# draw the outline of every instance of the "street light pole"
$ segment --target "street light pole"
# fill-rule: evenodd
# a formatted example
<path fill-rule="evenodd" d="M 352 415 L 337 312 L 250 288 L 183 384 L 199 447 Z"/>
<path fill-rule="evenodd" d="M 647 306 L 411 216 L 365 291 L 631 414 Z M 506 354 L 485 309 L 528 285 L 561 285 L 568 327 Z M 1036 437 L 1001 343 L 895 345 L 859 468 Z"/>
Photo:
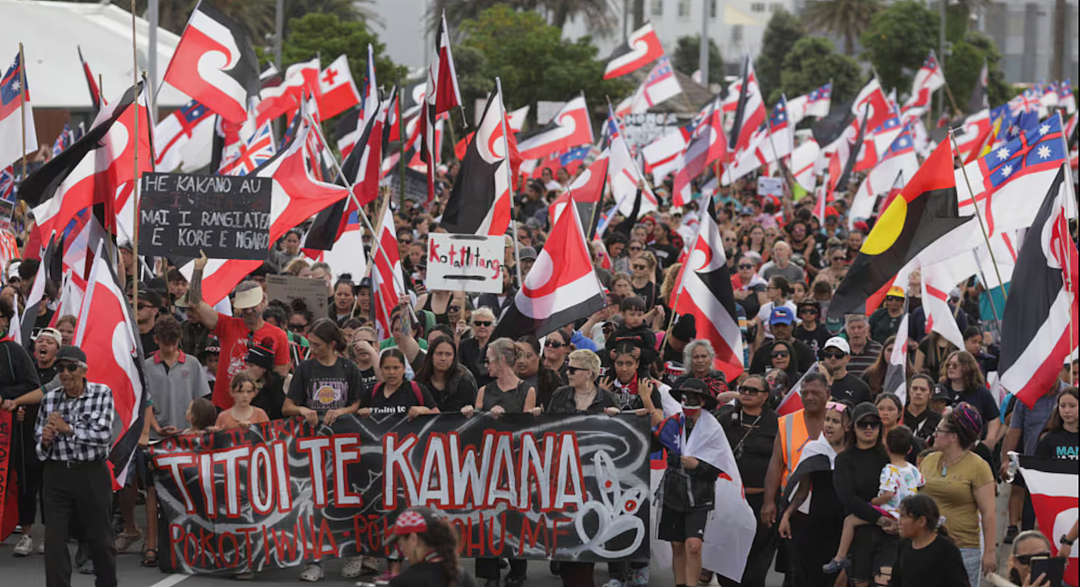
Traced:
<path fill-rule="evenodd" d="M 275 17 L 274 51 L 275 61 L 275 65 L 279 71 L 282 69 L 282 53 L 284 18 L 284 0 L 276 0 Z"/>

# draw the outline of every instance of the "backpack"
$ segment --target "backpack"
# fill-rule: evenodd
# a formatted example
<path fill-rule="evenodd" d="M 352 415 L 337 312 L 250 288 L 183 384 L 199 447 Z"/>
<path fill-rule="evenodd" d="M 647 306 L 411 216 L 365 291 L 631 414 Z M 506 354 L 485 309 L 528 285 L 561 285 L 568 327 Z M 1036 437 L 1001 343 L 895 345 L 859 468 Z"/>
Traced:
<path fill-rule="evenodd" d="M 409 381 L 411 388 L 419 406 L 425 407 L 423 394 L 418 383 L 414 381 Z M 384 385 L 384 383 L 379 383 L 373 386 L 372 397 L 373 402 Z"/>

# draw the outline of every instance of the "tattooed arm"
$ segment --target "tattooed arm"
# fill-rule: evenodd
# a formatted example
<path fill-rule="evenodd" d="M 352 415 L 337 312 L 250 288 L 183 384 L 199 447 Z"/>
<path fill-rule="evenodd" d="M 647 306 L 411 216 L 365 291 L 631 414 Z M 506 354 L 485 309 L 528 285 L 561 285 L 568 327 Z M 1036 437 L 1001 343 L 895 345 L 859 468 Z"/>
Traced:
<path fill-rule="evenodd" d="M 216 328 L 218 320 L 218 313 L 202 299 L 202 284 L 203 272 L 208 261 L 207 256 L 203 254 L 194 261 L 194 269 L 187 294 L 189 309 L 192 317 L 212 331 Z"/>

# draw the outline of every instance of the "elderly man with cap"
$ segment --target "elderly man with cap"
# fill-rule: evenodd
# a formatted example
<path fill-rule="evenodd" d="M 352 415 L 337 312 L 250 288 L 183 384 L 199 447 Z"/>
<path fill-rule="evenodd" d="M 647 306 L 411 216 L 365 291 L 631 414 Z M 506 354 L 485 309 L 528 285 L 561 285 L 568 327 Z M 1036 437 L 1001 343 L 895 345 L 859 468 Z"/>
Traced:
<path fill-rule="evenodd" d="M 824 367 L 824 371 L 830 382 L 830 391 L 832 398 L 838 401 L 846 401 L 854 405 L 865 402 L 872 402 L 869 387 L 864 381 L 847 370 L 847 366 L 850 359 L 850 347 L 847 341 L 840 337 L 834 337 L 829 339 L 820 353 L 821 363 Z"/>
<path fill-rule="evenodd" d="M 60 386 L 45 392 L 36 422 L 35 435 L 37 457 L 44 462 L 43 497 L 49 520 L 45 535 L 45 552 L 46 586 L 51 587 L 70 587 L 71 561 L 67 546 L 72 523 L 77 519 L 87 542 L 96 577 L 96 587 L 113 587 L 117 584 L 114 542 L 109 516 L 112 493 L 111 479 L 106 461 L 112 441 L 112 427 L 115 411 L 112 392 L 106 385 L 86 381 L 87 364 L 86 354 L 75 345 L 61 348 L 57 358 Z"/>
<path fill-rule="evenodd" d="M 770 326 L 773 338 L 765 341 L 753 355 L 749 372 L 763 375 L 770 364 L 771 352 L 774 345 L 778 342 L 787 342 L 793 349 L 797 358 L 797 362 L 801 370 L 815 362 L 814 353 L 806 343 L 795 339 L 793 335 L 795 318 L 792 309 L 786 306 L 779 306 L 773 309 L 770 318 Z"/>
<path fill-rule="evenodd" d="M 525 279 L 533 266 L 538 256 L 535 248 L 531 246 L 527 246 L 519 248 L 519 257 L 521 265 L 521 271 L 522 279 Z"/>
<path fill-rule="evenodd" d="M 287 336 L 281 329 L 265 322 L 262 315 L 268 303 L 263 288 L 253 281 L 243 281 L 235 288 L 233 302 L 234 313 L 241 318 L 227 316 L 216 311 L 203 300 L 202 291 L 203 272 L 208 260 L 204 255 L 194 261 L 194 269 L 188 292 L 189 310 L 193 318 L 201 323 L 219 338 L 221 355 L 212 395 L 213 402 L 219 409 L 229 409 L 233 404 L 229 389 L 232 376 L 244 368 L 249 348 L 258 345 L 273 349 L 275 357 L 274 370 L 283 377 L 288 374 L 289 360 L 289 346 Z"/>

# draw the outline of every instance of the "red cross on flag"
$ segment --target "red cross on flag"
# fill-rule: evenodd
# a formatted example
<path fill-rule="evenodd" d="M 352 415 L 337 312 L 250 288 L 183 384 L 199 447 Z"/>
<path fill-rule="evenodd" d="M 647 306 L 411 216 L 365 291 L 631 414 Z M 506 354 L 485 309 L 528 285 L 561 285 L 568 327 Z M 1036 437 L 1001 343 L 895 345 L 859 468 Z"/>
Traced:
<path fill-rule="evenodd" d="M 341 55 L 330 64 L 319 76 L 319 85 L 322 93 L 318 98 L 318 106 L 322 120 L 327 120 L 360 103 L 360 95 L 349 68 L 346 55 Z"/>

